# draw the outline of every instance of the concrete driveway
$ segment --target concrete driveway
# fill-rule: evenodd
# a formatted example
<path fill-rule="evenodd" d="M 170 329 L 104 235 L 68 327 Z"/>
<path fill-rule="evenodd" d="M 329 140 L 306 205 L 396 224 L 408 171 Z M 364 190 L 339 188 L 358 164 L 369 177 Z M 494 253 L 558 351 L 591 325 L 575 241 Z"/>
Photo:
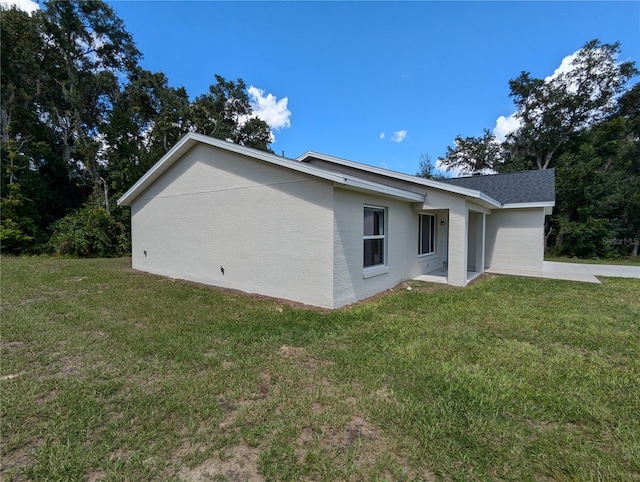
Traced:
<path fill-rule="evenodd" d="M 512 275 L 519 276 L 576 281 L 596 283 L 601 283 L 595 276 L 611 277 L 634 278 L 640 279 L 640 266 L 626 266 L 612 265 L 571 263 L 544 261 L 542 271 L 540 272 L 518 272 L 518 270 L 503 270 L 487 269 L 487 273 Z"/>
<path fill-rule="evenodd" d="M 627 266 L 611 265 L 570 263 L 543 261 L 543 269 L 540 277 L 545 278 L 600 283 L 596 276 L 631 278 L 640 278 L 640 266 Z"/>

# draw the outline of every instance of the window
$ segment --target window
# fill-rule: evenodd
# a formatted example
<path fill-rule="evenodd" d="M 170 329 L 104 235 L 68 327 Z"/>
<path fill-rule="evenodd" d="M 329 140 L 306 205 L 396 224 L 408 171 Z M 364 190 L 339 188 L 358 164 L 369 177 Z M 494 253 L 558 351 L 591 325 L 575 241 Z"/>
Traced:
<path fill-rule="evenodd" d="M 377 207 L 364 207 L 364 260 L 363 267 L 367 267 L 385 264 L 385 258 L 384 254 L 385 248 L 385 209 Z"/>
<path fill-rule="evenodd" d="M 419 255 L 435 254 L 435 216 L 428 214 L 419 214 Z"/>

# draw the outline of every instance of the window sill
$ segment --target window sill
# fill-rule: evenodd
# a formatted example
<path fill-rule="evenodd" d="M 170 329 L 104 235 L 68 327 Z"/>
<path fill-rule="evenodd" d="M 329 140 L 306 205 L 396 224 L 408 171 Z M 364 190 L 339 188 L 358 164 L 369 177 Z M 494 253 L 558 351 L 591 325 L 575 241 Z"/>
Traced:
<path fill-rule="evenodd" d="M 436 258 L 437 256 L 437 254 L 435 252 L 433 253 L 418 255 L 418 262 L 424 262 L 432 260 Z"/>
<path fill-rule="evenodd" d="M 376 266 L 365 268 L 364 267 L 363 274 L 363 279 L 365 279 L 381 275 L 387 274 L 389 271 L 389 267 L 387 266 L 382 265 L 380 266 Z"/>

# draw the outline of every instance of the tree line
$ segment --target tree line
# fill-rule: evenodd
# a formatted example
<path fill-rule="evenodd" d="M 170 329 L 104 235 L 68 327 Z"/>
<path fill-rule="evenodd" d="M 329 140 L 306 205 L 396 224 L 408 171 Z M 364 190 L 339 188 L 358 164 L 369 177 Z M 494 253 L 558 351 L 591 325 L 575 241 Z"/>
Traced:
<path fill-rule="evenodd" d="M 194 131 L 270 152 L 271 132 L 266 122 L 254 117 L 243 79 L 229 80 L 217 75 L 208 92 L 191 101 L 185 89 L 171 87 L 164 73 L 147 71 L 140 66 L 141 55 L 122 21 L 109 5 L 100 0 L 87 1 L 47 1 L 41 10 L 28 14 L 15 8 L 0 10 L 1 46 L 1 106 L 0 113 L 1 167 L 0 242 L 4 253 L 30 253 L 51 252 L 103 256 L 124 254 L 129 251 L 129 211 L 115 206 L 114 200 L 121 195 L 186 133 Z"/>
<path fill-rule="evenodd" d="M 566 69 L 545 79 L 534 78 L 529 72 L 523 72 L 516 78 L 509 81 L 510 95 L 517 108 L 512 120 L 516 128 L 500 141 L 489 128 L 479 137 L 457 137 L 444 156 L 434 163 L 428 155 L 421 155 L 419 176 L 434 177 L 438 174 L 437 166 L 471 175 L 492 172 L 502 173 L 521 170 L 556 168 L 556 204 L 553 215 L 547 222 L 545 240 L 548 252 L 559 255 L 586 258 L 638 257 L 640 235 L 640 84 L 632 82 L 639 72 L 633 61 L 618 62 L 620 43 L 606 44 L 596 39 L 588 42 L 574 55 Z"/>

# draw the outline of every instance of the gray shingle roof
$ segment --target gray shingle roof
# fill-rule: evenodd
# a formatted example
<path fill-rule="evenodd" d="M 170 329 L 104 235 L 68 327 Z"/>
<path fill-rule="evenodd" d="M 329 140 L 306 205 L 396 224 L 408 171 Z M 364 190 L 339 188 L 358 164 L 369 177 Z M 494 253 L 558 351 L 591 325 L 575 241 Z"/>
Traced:
<path fill-rule="evenodd" d="M 535 170 L 521 171 L 503 174 L 487 175 L 453 178 L 439 180 L 442 182 L 461 187 L 480 191 L 503 204 L 547 202 L 555 202 L 555 172 L 553 168 L 543 170 Z"/>

